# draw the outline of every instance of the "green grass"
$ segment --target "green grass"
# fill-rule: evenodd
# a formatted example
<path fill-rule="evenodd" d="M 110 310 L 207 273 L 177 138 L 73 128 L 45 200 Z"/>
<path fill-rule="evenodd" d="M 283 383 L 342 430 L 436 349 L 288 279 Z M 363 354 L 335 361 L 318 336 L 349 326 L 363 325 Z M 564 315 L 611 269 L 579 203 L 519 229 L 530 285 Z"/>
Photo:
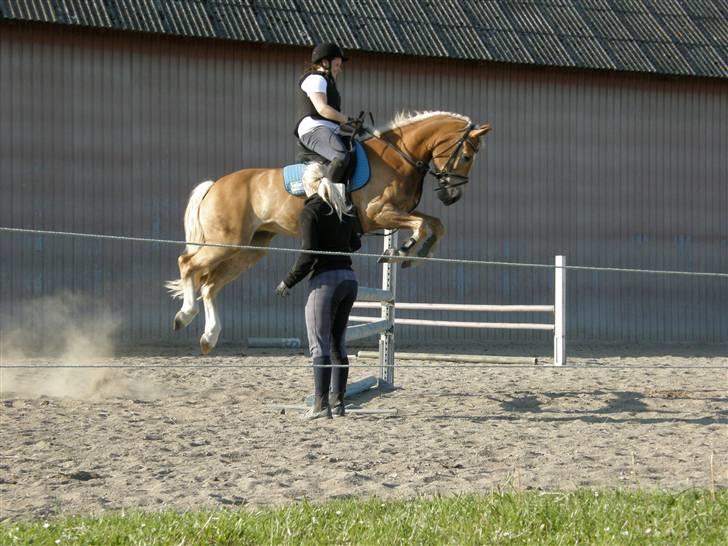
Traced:
<path fill-rule="evenodd" d="M 49 520 L 6 523 L 0 526 L 0 544 L 97 544 L 101 545 L 240 544 L 546 544 L 728 544 L 728 489 L 714 493 L 694 490 L 681 493 L 583 490 L 569 493 L 493 493 L 486 495 L 385 502 L 377 499 L 336 501 L 323 504 L 297 503 L 282 508 L 186 513 L 146 513 L 140 512 L 68 517 Z"/>

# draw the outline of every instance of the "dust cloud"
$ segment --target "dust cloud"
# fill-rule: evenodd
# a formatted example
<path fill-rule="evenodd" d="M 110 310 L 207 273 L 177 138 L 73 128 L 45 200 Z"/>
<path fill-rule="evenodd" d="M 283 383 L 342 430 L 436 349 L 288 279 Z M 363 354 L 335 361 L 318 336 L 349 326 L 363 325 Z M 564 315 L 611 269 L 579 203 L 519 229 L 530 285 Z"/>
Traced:
<path fill-rule="evenodd" d="M 27 301 L 13 309 L 9 316 L 4 311 L 0 328 L 0 362 L 3 366 L 18 365 L 31 366 L 23 369 L 0 369 L 0 397 L 51 397 L 81 399 L 96 399 L 118 397 L 149 400 L 157 397 L 158 389 L 148 382 L 130 378 L 125 370 L 105 368 L 57 369 L 40 369 L 41 366 L 59 365 L 68 366 L 97 365 L 114 363 L 114 337 L 121 324 L 120 318 L 114 315 L 108 306 L 87 296 L 67 292 Z"/>

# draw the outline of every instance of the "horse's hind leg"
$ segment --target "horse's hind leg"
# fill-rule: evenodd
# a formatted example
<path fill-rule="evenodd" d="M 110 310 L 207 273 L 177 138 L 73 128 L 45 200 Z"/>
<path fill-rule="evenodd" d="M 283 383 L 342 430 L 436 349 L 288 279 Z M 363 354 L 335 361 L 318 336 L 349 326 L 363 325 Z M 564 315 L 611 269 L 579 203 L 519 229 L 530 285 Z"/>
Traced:
<path fill-rule="evenodd" d="M 218 290 L 214 288 L 221 284 L 217 270 L 224 269 L 229 262 L 225 262 L 217 267 L 213 275 L 215 279 L 212 284 L 206 284 L 202 287 L 201 292 L 205 313 L 205 329 L 200 339 L 200 346 L 202 354 L 206 354 L 216 346 L 221 328 L 220 320 L 215 303 L 215 296 Z"/>
<path fill-rule="evenodd" d="M 189 325 L 198 313 L 198 308 L 196 300 L 196 292 L 204 281 L 204 277 L 218 264 L 237 252 L 237 249 L 216 247 L 203 247 L 194 254 L 184 254 L 179 257 L 178 261 L 180 272 L 180 281 L 183 293 L 183 304 L 181 310 L 176 314 L 174 322 L 174 330 L 178 330 Z"/>
<path fill-rule="evenodd" d="M 217 295 L 222 288 L 237 277 L 241 271 L 240 266 L 240 256 L 236 256 L 226 261 L 221 263 L 207 276 L 205 284 L 201 287 L 201 295 L 205 312 L 205 326 L 204 331 L 200 339 L 200 348 L 202 353 L 206 354 L 216 346 L 221 330 L 221 325 L 216 303 L 216 299 Z"/>
<path fill-rule="evenodd" d="M 206 319 L 204 332 L 200 339 L 201 353 L 206 354 L 216 346 L 221 330 L 220 320 L 216 304 L 216 298 L 221 289 L 236 278 L 243 272 L 251 267 L 267 254 L 267 248 L 253 251 L 249 250 L 242 251 L 231 258 L 219 264 L 209 273 L 201 290 Z M 251 245 L 258 246 L 267 246 L 274 235 L 270 233 L 261 233 L 254 236 Z"/>
<path fill-rule="evenodd" d="M 189 325 L 198 313 L 197 303 L 195 297 L 200 281 L 200 275 L 189 271 L 187 264 L 191 256 L 186 254 L 179 257 L 178 261 L 180 272 L 180 282 L 183 293 L 183 303 L 181 309 L 176 314 L 173 325 L 174 331 L 179 330 Z"/>

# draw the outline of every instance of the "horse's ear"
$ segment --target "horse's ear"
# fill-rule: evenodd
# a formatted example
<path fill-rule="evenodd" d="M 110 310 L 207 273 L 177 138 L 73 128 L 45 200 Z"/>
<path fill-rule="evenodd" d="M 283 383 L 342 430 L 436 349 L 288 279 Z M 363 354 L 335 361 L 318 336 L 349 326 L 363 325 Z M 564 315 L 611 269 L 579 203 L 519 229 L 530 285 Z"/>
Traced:
<path fill-rule="evenodd" d="M 485 123 L 476 127 L 469 132 L 469 137 L 474 139 L 478 139 L 483 136 L 491 130 L 491 124 Z"/>

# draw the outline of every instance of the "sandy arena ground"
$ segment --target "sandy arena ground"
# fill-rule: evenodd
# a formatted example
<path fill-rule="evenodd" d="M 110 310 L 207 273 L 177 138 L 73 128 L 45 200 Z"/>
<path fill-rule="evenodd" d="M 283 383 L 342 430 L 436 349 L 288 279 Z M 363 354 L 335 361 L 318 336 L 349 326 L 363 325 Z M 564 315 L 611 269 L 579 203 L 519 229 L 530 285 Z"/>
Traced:
<path fill-rule="evenodd" d="M 368 408 L 398 408 L 397 417 L 351 415 L 343 419 L 302 422 L 297 413 L 269 410 L 269 403 L 300 403 L 312 384 L 310 369 L 223 369 L 211 365 L 306 365 L 307 358 L 280 351 L 246 351 L 228 346 L 209 357 L 196 356 L 194 348 L 145 350 L 94 362 L 116 364 L 197 364 L 201 369 L 2 370 L 0 380 L 2 447 L 0 453 L 0 521 L 124 509 L 175 510 L 280 504 L 307 498 L 315 501 L 352 496 L 393 498 L 485 492 L 497 488 L 567 490 L 583 487 L 625 487 L 661 489 L 728 487 L 728 346 L 655 349 L 572 347 L 571 365 L 599 365 L 595 368 L 520 368 L 507 365 L 477 369 L 435 369 L 401 368 L 396 371 L 397 390 L 385 394 L 363 395 L 353 401 Z M 375 374 L 377 370 L 353 369 L 352 380 Z M 519 348 L 490 349 L 493 354 L 519 354 Z M 24 360 L 38 365 L 48 361 Z"/>

